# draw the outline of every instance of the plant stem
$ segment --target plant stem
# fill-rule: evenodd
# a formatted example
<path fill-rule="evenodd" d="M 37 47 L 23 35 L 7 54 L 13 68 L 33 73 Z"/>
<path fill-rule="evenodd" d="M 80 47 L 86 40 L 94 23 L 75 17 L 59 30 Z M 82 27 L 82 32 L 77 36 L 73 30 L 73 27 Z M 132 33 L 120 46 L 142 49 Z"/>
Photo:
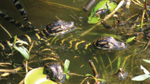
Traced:
<path fill-rule="evenodd" d="M 92 60 L 89 60 L 89 62 L 92 68 L 94 75 L 95 76 L 99 75 L 98 74 L 94 64 Z"/>

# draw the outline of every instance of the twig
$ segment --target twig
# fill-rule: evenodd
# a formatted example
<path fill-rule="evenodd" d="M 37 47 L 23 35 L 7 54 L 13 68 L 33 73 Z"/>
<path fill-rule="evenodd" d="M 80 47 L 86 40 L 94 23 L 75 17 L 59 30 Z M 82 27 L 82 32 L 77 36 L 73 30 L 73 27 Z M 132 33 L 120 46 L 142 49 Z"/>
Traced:
<path fill-rule="evenodd" d="M 22 69 L 22 67 L 19 67 L 15 69 L 11 69 L 11 70 L 10 69 L 0 69 L 0 72 L 7 72 L 0 75 L 0 77 L 5 77 L 11 74 L 10 73 L 15 73 Z M 8 73 L 9 72 L 9 73 Z"/>
<path fill-rule="evenodd" d="M 2 63 L 1 61 L 0 65 L 10 65 L 12 64 L 8 62 L 6 63 Z"/>
<path fill-rule="evenodd" d="M 0 25 L 4 31 L 8 34 L 10 38 L 12 38 L 11 34 L 0 24 Z"/>
<path fill-rule="evenodd" d="M 113 12 L 112 12 L 104 18 L 104 21 L 108 19 L 117 11 L 118 11 L 118 9 L 122 6 L 125 1 L 126 0 L 124 0 L 120 1 L 120 2 L 116 8 L 115 8 Z"/>
<path fill-rule="evenodd" d="M 94 75 L 95 76 L 99 75 L 98 74 L 94 64 L 92 60 L 89 60 L 89 62 L 93 71 Z"/>
<path fill-rule="evenodd" d="M 69 75 L 71 75 L 82 76 L 83 78 L 84 75 L 73 73 L 69 73 Z"/>
<path fill-rule="evenodd" d="M 131 0 L 133 3 L 141 7 L 143 7 L 143 4 L 136 2 L 133 0 Z"/>
<path fill-rule="evenodd" d="M 90 8 L 95 2 L 95 0 L 91 0 L 88 5 L 83 9 L 86 11 L 88 11 Z"/>
<path fill-rule="evenodd" d="M 82 79 L 82 82 L 79 84 L 83 84 L 84 81 L 90 77 L 86 77 L 86 79 L 85 77 L 83 81 Z"/>
<path fill-rule="evenodd" d="M 124 23 L 131 19 L 132 18 L 138 15 L 139 14 L 135 14 L 133 15 L 127 19 L 126 20 Z"/>
<path fill-rule="evenodd" d="M 143 50 L 143 51 L 146 50 L 150 43 L 150 38 L 146 46 Z"/>
<path fill-rule="evenodd" d="M 25 66 L 26 74 L 28 73 L 28 61 L 26 60 Z M 31 44 L 30 48 L 29 49 L 29 54 L 30 52 L 33 47 L 33 45 L 35 41 L 34 40 Z"/>
<path fill-rule="evenodd" d="M 24 78 L 18 83 L 20 84 L 24 84 Z"/>
<path fill-rule="evenodd" d="M 49 4 L 57 5 L 65 7 L 76 10 L 80 11 L 82 10 L 74 7 L 73 7 L 61 4 L 52 2 L 47 2 L 43 0 L 39 0 L 39 1 Z"/>

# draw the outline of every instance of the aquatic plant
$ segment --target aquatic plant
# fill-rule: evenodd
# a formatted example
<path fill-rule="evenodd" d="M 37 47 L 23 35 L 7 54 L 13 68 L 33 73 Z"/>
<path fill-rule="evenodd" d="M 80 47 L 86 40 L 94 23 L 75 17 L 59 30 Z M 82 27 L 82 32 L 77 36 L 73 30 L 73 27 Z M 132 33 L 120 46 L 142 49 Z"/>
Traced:
<path fill-rule="evenodd" d="M 68 70 L 70 63 L 71 62 L 67 59 L 66 58 L 64 65 L 64 74 L 66 75 L 66 79 L 69 79 L 69 75 L 67 74 L 71 71 Z"/>
<path fill-rule="evenodd" d="M 96 81 L 101 81 L 106 82 L 106 80 L 105 79 L 97 78 L 90 74 L 86 74 L 85 77 L 91 77 Z"/>
<path fill-rule="evenodd" d="M 143 81 L 149 78 L 150 78 L 150 74 L 148 70 L 141 65 L 140 64 L 140 68 L 143 70 L 144 74 L 136 76 L 131 79 L 134 81 Z M 150 63 L 150 60 L 144 59 L 142 60 L 148 63 Z"/>
<path fill-rule="evenodd" d="M 101 83 L 99 84 L 104 83 L 107 81 L 104 79 L 99 78 L 98 73 L 92 60 L 89 60 L 89 64 L 90 64 L 93 71 L 93 74 L 95 75 L 87 74 L 85 76 L 86 78 L 79 84 L 82 84 L 88 77 L 92 77 L 95 81 L 96 84 L 97 84 Z M 88 84 L 88 83 L 87 82 L 87 84 Z"/>
<path fill-rule="evenodd" d="M 12 46 L 13 47 L 12 53 L 15 51 L 19 51 L 21 54 L 25 59 L 29 60 L 30 55 L 28 49 L 23 46 L 17 46 L 16 44 L 19 43 L 19 44 L 25 44 L 25 45 L 28 45 L 28 43 L 26 41 L 20 40 L 19 41 L 16 41 L 17 38 L 17 36 L 14 37 L 14 43 L 13 44 L 9 44 L 9 46 Z M 12 54 L 12 55 L 14 55 Z"/>

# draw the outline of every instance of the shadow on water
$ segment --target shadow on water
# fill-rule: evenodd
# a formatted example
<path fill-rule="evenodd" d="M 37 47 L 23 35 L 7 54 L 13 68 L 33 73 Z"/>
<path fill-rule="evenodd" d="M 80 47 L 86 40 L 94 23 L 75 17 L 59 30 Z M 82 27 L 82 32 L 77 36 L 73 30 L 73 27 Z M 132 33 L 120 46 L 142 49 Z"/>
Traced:
<path fill-rule="evenodd" d="M 147 50 L 143 51 L 142 50 L 148 41 L 147 40 L 137 41 L 130 43 L 128 48 L 124 50 L 118 51 L 113 51 L 109 52 L 109 51 L 100 50 L 93 48 L 92 44 L 87 47 L 89 48 L 85 49 L 86 45 L 91 43 L 96 39 L 100 38 L 103 34 L 107 33 L 108 34 L 114 34 L 119 35 L 121 36 L 123 41 L 125 42 L 127 36 L 125 35 L 131 27 L 131 23 L 136 20 L 131 20 L 130 23 L 129 23 L 124 26 L 114 29 L 106 29 L 104 26 L 100 25 L 94 28 L 94 29 L 83 36 L 80 36 L 89 29 L 95 25 L 88 24 L 87 21 L 87 17 L 89 16 L 90 12 L 85 12 L 84 13 L 83 8 L 88 1 L 82 0 L 42 0 L 45 2 L 43 2 L 36 0 L 20 0 L 21 3 L 27 12 L 27 15 L 32 24 L 42 30 L 47 24 L 54 21 L 58 18 L 67 21 L 74 21 L 78 29 L 74 31 L 65 35 L 57 37 L 54 41 L 52 41 L 53 37 L 50 37 L 48 42 L 52 44 L 49 46 L 44 46 L 44 48 L 48 48 L 52 50 L 43 52 L 48 54 L 55 53 L 60 57 L 60 59 L 64 62 L 65 59 L 69 59 L 71 62 L 69 69 L 71 72 L 76 73 L 82 75 L 89 73 L 89 74 L 93 74 L 92 70 L 88 62 L 88 60 L 92 60 L 94 63 L 96 67 L 101 78 L 102 78 L 106 79 L 107 83 L 108 84 L 137 84 L 137 82 L 130 81 L 132 80 L 130 79 L 136 75 L 143 74 L 139 67 L 141 63 L 142 64 L 149 70 L 149 65 L 145 64 L 141 61 L 144 57 L 145 59 L 149 58 L 150 53 L 148 52 L 149 48 L 148 46 Z M 18 21 L 22 23 L 24 23 L 23 22 L 22 18 L 17 10 L 16 10 L 12 0 L 1 0 L 0 3 L 0 10 L 8 14 L 12 17 L 13 17 Z M 25 72 L 20 72 L 17 74 L 13 74 L 9 76 L 8 76 L 6 80 L 1 80 L 0 83 L 3 84 L 17 84 L 24 78 Z M 26 33 L 24 32 L 19 29 L 18 29 L 0 17 L 0 23 L 10 32 L 12 36 L 17 35 L 22 35 Z M 132 5 L 130 10 L 124 10 L 126 11 L 122 17 L 120 19 L 124 21 L 131 16 L 136 13 L 142 13 L 142 9 L 137 10 L 137 6 L 133 6 Z M 117 76 L 113 76 L 120 67 L 125 69 L 128 73 L 129 75 L 126 80 L 118 81 Z M 82 76 L 71 75 L 69 80 L 65 80 L 64 84 L 79 84 L 86 77 Z M 32 65 L 28 65 L 34 68 L 42 66 L 41 61 L 44 57 L 43 57 L 37 56 L 39 57 L 30 57 L 34 60 L 39 60 Z M 42 52 L 43 47 L 44 44 L 39 44 L 41 45 L 36 45 L 33 47 L 33 51 Z M 1 34 L 0 38 L 1 40 L 5 40 L 9 38 L 7 34 L 1 29 L 0 30 Z M 64 4 L 79 9 L 79 10 L 74 9 L 65 7 L 58 5 L 49 3 L 49 2 L 58 3 Z M 15 60 L 20 60 L 19 63 L 21 63 L 23 58 L 19 58 L 19 54 L 15 54 L 16 56 Z M 108 20 L 109 25 L 113 25 L 113 20 L 112 18 Z M 144 84 L 149 82 L 149 80 L 144 81 L 146 82 L 138 82 L 138 84 L 142 83 Z M 124 13 L 120 13 L 118 14 L 122 14 Z M 118 65 L 120 62 L 120 66 Z M 84 84 L 86 84 L 85 81 Z M 115 0 L 118 1 L 120 0 Z M 120 59 L 119 61 L 117 60 Z"/>

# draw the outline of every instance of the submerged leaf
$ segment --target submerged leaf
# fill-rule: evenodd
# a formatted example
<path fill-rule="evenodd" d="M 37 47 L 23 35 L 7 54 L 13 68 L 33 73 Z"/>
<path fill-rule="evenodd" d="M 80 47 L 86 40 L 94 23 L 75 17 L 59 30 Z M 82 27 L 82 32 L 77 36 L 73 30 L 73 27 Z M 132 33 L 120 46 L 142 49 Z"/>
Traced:
<path fill-rule="evenodd" d="M 143 71 L 145 74 L 150 74 L 148 70 L 141 65 L 140 66 L 140 67 Z"/>
<path fill-rule="evenodd" d="M 150 63 L 150 60 L 144 59 L 142 60 L 148 63 Z"/>
<path fill-rule="evenodd" d="M 112 34 L 102 34 L 102 36 L 112 36 L 114 38 L 121 39 L 121 36 Z"/>
<path fill-rule="evenodd" d="M 132 41 L 137 37 L 134 36 L 129 38 L 126 40 L 126 43 L 128 43 Z"/>
<path fill-rule="evenodd" d="M 144 75 L 139 75 L 132 78 L 133 81 L 143 81 L 148 78 L 150 77 L 150 75 L 146 74 L 142 74 Z"/>

